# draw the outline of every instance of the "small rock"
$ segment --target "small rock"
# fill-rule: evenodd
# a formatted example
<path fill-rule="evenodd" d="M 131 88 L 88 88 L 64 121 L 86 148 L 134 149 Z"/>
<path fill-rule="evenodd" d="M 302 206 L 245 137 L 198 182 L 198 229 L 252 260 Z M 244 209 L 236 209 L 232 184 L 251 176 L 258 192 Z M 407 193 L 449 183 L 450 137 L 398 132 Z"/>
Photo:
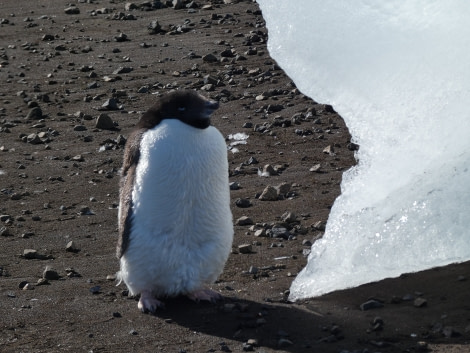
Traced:
<path fill-rule="evenodd" d="M 23 253 L 23 257 L 27 259 L 35 259 L 37 256 L 37 250 L 31 249 L 24 249 Z"/>
<path fill-rule="evenodd" d="M 64 10 L 65 14 L 70 14 L 68 15 L 75 14 L 80 14 L 80 11 L 78 7 L 74 6 L 69 6 L 71 7 L 68 7 Z"/>
<path fill-rule="evenodd" d="M 267 233 L 270 237 L 275 238 L 289 239 L 290 234 L 287 228 L 279 226 L 273 226 Z"/>
<path fill-rule="evenodd" d="M 230 190 L 239 190 L 240 188 L 240 184 L 237 182 L 230 182 L 229 186 Z"/>
<path fill-rule="evenodd" d="M 34 145 L 43 143 L 43 142 L 40 137 L 35 133 L 31 133 L 33 134 L 29 134 L 26 138 L 26 142 Z"/>
<path fill-rule="evenodd" d="M 59 280 L 60 277 L 57 271 L 47 266 L 43 273 L 43 278 L 50 281 L 51 280 Z"/>
<path fill-rule="evenodd" d="M 385 305 L 379 301 L 372 299 L 360 305 L 360 309 L 363 311 L 364 311 L 372 309 L 381 308 Z"/>
<path fill-rule="evenodd" d="M 11 231 L 10 233 L 9 228 L 5 227 L 0 227 L 0 236 L 5 236 L 3 237 L 12 236 Z"/>
<path fill-rule="evenodd" d="M 211 63 L 218 62 L 217 56 L 216 58 L 213 54 L 207 54 L 202 57 L 202 60 L 205 62 Z"/>
<path fill-rule="evenodd" d="M 235 205 L 238 207 L 243 208 L 247 208 L 253 205 L 251 203 L 248 199 L 240 198 L 239 198 L 235 201 Z"/>
<path fill-rule="evenodd" d="M 241 244 L 243 245 L 239 245 L 238 248 L 239 252 L 243 254 L 247 254 L 252 252 L 252 245 L 250 244 Z"/>
<path fill-rule="evenodd" d="M 99 129 L 109 130 L 113 130 L 115 127 L 112 119 L 106 114 L 100 114 L 97 118 L 96 120 L 95 127 Z"/>
<path fill-rule="evenodd" d="M 268 176 L 275 175 L 277 174 L 276 171 L 272 165 L 268 164 L 264 166 L 263 169 L 262 174 Z"/>
<path fill-rule="evenodd" d="M 461 336 L 461 333 L 457 331 L 452 327 L 448 326 L 447 326 L 443 328 L 442 333 L 444 336 L 448 338 L 457 337 Z"/>
<path fill-rule="evenodd" d="M 321 172 L 321 164 L 316 164 L 310 168 L 310 172 Z"/>
<path fill-rule="evenodd" d="M 286 212 L 281 216 L 281 220 L 284 222 L 289 223 L 293 223 L 297 221 L 297 219 L 296 215 L 292 212 Z"/>
<path fill-rule="evenodd" d="M 83 162 L 84 160 L 83 156 L 81 155 L 77 155 L 73 157 L 70 159 L 77 162 Z"/>
<path fill-rule="evenodd" d="M 79 213 L 81 215 L 94 215 L 95 213 L 87 206 L 81 206 Z"/>
<path fill-rule="evenodd" d="M 95 286 L 89 289 L 89 291 L 93 294 L 97 294 L 101 293 L 101 287 L 99 286 Z"/>
<path fill-rule="evenodd" d="M 427 306 L 427 300 L 424 298 L 419 297 L 414 300 L 413 305 L 418 308 L 421 308 Z"/>
<path fill-rule="evenodd" d="M 39 278 L 36 284 L 38 286 L 45 285 L 49 284 L 49 281 L 48 280 L 44 278 L 40 278 L 40 280 Z"/>
<path fill-rule="evenodd" d="M 250 225 L 254 224 L 253 220 L 250 218 L 246 216 L 242 216 L 236 220 L 235 225 L 244 226 Z"/>
<path fill-rule="evenodd" d="M 119 108 L 117 104 L 117 103 L 116 99 L 112 98 L 109 99 L 104 102 L 106 103 L 103 103 L 102 108 L 106 110 L 118 110 Z M 114 124 L 113 127 L 114 129 Z"/>
<path fill-rule="evenodd" d="M 126 34 L 122 33 L 121 33 L 113 38 L 117 42 L 123 42 L 128 40 L 128 38 Z"/>
<path fill-rule="evenodd" d="M 285 348 L 293 345 L 293 342 L 286 338 L 280 338 L 278 342 L 278 347 L 281 348 Z"/>
<path fill-rule="evenodd" d="M 74 126 L 73 130 L 76 131 L 85 131 L 87 130 L 86 126 L 82 125 L 78 125 Z"/>
<path fill-rule="evenodd" d="M 333 153 L 334 155 L 334 147 L 331 145 L 328 146 L 323 149 L 323 153 L 332 155 Z"/>
<path fill-rule="evenodd" d="M 113 70 L 113 74 L 122 74 L 129 73 L 133 71 L 133 68 L 129 67 L 120 67 L 114 71 Z"/>
<path fill-rule="evenodd" d="M 76 246 L 76 245 L 73 241 L 69 241 L 66 246 L 65 250 L 68 252 L 78 252 L 79 250 Z"/>
<path fill-rule="evenodd" d="M 267 236 L 266 231 L 264 228 L 262 229 L 257 230 L 254 232 L 254 236 L 257 237 L 265 237 Z"/>
<path fill-rule="evenodd" d="M 326 222 L 324 221 L 318 221 L 314 223 L 311 227 L 316 230 L 321 231 L 325 231 L 326 227 Z"/>
<path fill-rule="evenodd" d="M 25 285 L 29 283 L 28 281 L 21 281 L 18 286 L 19 289 L 23 289 Z"/>
<path fill-rule="evenodd" d="M 289 192 L 291 188 L 291 184 L 289 183 L 284 182 L 277 186 L 276 187 L 276 188 L 278 195 L 285 195 Z"/>
<path fill-rule="evenodd" d="M 278 199 L 278 193 L 277 189 L 272 186 L 268 185 L 263 191 L 260 197 L 259 198 L 260 201 L 274 201 Z"/>

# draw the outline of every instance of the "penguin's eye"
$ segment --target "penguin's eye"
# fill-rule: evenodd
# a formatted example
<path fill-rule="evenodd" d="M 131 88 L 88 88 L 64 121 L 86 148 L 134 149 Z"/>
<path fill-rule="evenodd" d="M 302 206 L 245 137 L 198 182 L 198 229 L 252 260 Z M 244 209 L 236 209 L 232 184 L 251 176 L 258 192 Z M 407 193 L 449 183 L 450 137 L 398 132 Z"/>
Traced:
<path fill-rule="evenodd" d="M 178 107 L 178 111 L 181 111 L 182 112 L 186 110 L 186 107 L 182 106 L 184 107 Z"/>

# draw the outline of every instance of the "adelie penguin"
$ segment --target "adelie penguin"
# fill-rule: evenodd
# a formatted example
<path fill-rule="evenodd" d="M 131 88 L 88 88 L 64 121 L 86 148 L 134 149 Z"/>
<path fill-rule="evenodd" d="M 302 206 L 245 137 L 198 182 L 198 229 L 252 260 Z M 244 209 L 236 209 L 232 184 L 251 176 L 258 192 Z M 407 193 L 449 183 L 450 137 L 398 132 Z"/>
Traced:
<path fill-rule="evenodd" d="M 208 287 L 221 274 L 230 252 L 233 238 L 233 231 L 228 174 L 227 148 L 223 136 L 211 123 L 210 116 L 218 107 L 218 103 L 207 99 L 194 91 L 184 90 L 170 93 L 164 96 L 144 114 L 129 137 L 125 148 L 120 190 L 118 257 L 120 261 L 119 280 L 125 282 L 132 296 L 140 294 L 138 308 L 144 312 L 154 313 L 163 304 L 159 299 L 181 295 L 185 295 L 196 301 L 204 300 L 215 301 L 222 296 Z"/>

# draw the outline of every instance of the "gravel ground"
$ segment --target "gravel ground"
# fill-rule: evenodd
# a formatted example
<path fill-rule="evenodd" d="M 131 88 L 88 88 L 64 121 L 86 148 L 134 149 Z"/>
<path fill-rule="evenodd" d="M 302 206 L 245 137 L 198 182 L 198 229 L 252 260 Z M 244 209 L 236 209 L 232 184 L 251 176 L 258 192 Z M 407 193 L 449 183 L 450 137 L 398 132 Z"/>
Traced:
<path fill-rule="evenodd" d="M 257 3 L 250 1 L 211 1 L 179 2 L 183 8 L 158 8 L 159 1 L 127 3 L 118 0 L 80 1 L 70 4 L 59 0 L 25 1 L 2 0 L 0 15 L 0 348 L 2 352 L 374 352 L 470 352 L 469 262 L 407 275 L 294 303 L 286 301 L 291 281 L 304 266 L 311 243 L 321 237 L 331 206 L 340 192 L 341 173 L 354 165 L 354 145 L 341 117 L 331 107 L 304 97 L 271 57 L 266 48 L 268 33 Z M 211 121 L 227 138 L 232 204 L 235 226 L 233 250 L 222 276 L 212 287 L 225 297 L 219 304 L 196 304 L 184 298 L 167 299 L 166 308 L 154 316 L 139 313 L 136 298 L 129 298 L 123 285 L 116 286 L 115 275 L 119 265 L 115 255 L 117 235 L 118 182 L 124 143 L 134 124 L 159 95 L 177 88 L 193 88 L 221 104 Z"/>

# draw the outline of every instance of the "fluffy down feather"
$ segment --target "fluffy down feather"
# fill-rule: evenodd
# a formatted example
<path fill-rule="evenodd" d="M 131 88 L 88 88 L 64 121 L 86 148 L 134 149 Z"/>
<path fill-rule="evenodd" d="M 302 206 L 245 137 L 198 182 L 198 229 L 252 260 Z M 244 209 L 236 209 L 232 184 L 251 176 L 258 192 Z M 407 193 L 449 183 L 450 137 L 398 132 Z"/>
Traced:
<path fill-rule="evenodd" d="M 140 156 L 135 172 L 134 186 L 132 192 L 132 205 L 130 233 L 127 247 L 120 259 L 121 270 L 118 277 L 126 284 L 133 295 L 149 291 L 156 297 L 186 294 L 202 289 L 215 281 L 222 271 L 231 249 L 233 234 L 233 229 L 228 182 L 228 172 L 227 151 L 224 139 L 218 130 L 212 126 L 202 129 L 195 128 L 176 119 L 164 119 L 155 127 L 144 132 L 140 144 Z"/>

